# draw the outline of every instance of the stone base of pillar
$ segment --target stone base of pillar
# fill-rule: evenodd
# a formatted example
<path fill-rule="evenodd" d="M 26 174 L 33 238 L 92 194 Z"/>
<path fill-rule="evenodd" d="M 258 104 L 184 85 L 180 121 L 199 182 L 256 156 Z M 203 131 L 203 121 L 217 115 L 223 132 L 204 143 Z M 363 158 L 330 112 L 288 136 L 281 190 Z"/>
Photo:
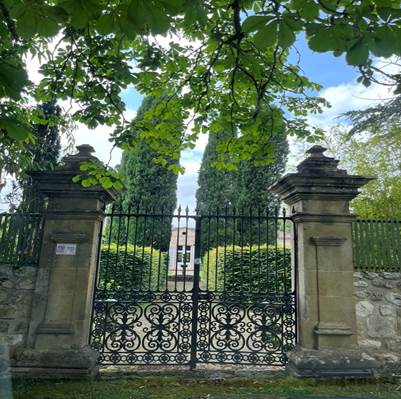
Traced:
<path fill-rule="evenodd" d="M 11 374 L 17 377 L 54 379 L 69 378 L 84 378 L 91 379 L 97 376 L 99 369 L 97 365 L 98 354 L 88 346 L 82 349 L 50 351 L 45 350 L 23 349 L 17 349 L 14 353 L 11 360 Z"/>
<path fill-rule="evenodd" d="M 350 350 L 338 351 L 321 349 L 317 350 L 304 349 L 297 347 L 288 354 L 289 361 L 287 367 L 288 370 L 297 377 L 312 378 L 371 378 L 375 376 L 375 371 L 378 367 L 378 363 L 374 358 L 364 351 L 360 350 Z"/>

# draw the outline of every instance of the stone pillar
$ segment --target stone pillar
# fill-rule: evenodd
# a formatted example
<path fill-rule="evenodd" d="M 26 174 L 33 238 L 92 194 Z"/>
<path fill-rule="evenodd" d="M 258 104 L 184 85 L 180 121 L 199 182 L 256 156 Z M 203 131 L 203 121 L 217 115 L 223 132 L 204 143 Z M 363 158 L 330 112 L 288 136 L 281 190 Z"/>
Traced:
<path fill-rule="evenodd" d="M 80 173 L 79 166 L 81 162 L 98 159 L 91 155 L 93 148 L 88 145 L 77 146 L 78 154 L 64 158 L 62 164 L 53 171 L 32 173 L 33 179 L 37 182 L 39 189 L 47 199 L 41 252 L 26 346 L 16 350 L 13 356 L 12 372 L 16 374 L 42 377 L 90 377 L 97 373 L 97 354 L 88 346 L 93 294 L 97 262 L 99 238 L 105 205 L 116 198 L 117 192 L 97 186 L 85 188 L 79 183 L 73 183 L 72 178 Z"/>
<path fill-rule="evenodd" d="M 287 174 L 271 188 L 290 208 L 290 212 L 295 224 L 295 235 L 297 246 L 296 255 L 293 260 L 297 286 L 298 338 L 297 346 L 289 355 L 289 369 L 299 376 L 312 377 L 364 377 L 373 375 L 375 365 L 372 358 L 358 348 L 357 343 L 355 304 L 353 293 L 353 268 L 351 224 L 355 217 L 349 210 L 349 202 L 359 194 L 358 189 L 372 179 L 371 177 L 351 176 L 344 170 L 338 169 L 338 161 L 324 155 L 325 147 L 315 146 L 308 151 L 309 157 L 299 164 L 296 173 Z"/>

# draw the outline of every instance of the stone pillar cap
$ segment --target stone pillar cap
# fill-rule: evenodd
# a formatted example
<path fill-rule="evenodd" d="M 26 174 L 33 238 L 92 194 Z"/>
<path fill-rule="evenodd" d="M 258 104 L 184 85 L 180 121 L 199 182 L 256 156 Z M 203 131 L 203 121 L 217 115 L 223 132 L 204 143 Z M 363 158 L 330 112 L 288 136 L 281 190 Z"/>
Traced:
<path fill-rule="evenodd" d="M 91 154 L 96 151 L 94 149 L 90 144 L 83 144 L 75 147 L 79 152 L 76 154 L 68 155 L 63 158 L 60 165 L 55 169 L 60 170 L 80 170 L 80 163 L 87 161 L 96 161 L 100 162 L 98 158 Z"/>
<path fill-rule="evenodd" d="M 348 175 L 347 171 L 338 168 L 339 161 L 334 158 L 324 155 L 326 148 L 319 145 L 315 145 L 308 150 L 309 157 L 302 161 L 297 167 L 297 173 L 291 173 L 286 175 L 269 188 L 276 194 L 286 203 L 290 205 L 302 199 L 337 200 L 350 200 L 356 197 L 359 193 L 358 189 L 377 177 L 370 176 Z"/>
<path fill-rule="evenodd" d="M 106 203 L 114 201 L 119 196 L 119 191 L 112 189 L 106 189 L 100 186 L 93 186 L 86 188 L 79 183 L 73 183 L 73 177 L 81 174 L 80 168 L 80 164 L 87 161 L 100 162 L 98 158 L 92 155 L 94 148 L 88 144 L 83 144 L 76 147 L 78 152 L 76 154 L 68 155 L 62 159 L 61 163 L 52 171 L 39 171 L 29 173 L 38 184 L 39 190 L 48 197 L 75 198 L 97 198 Z"/>

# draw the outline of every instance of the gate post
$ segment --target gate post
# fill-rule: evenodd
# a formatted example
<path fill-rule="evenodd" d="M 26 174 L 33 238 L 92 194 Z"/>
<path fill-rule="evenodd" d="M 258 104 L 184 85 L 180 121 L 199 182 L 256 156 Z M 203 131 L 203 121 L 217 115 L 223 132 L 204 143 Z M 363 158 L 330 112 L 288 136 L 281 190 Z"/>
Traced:
<path fill-rule="evenodd" d="M 98 186 L 85 188 L 79 183 L 73 183 L 72 178 L 80 173 L 80 163 L 84 161 L 98 161 L 91 153 L 95 150 L 89 145 L 77 146 L 78 154 L 65 157 L 62 165 L 50 172 L 33 172 L 32 177 L 38 184 L 39 190 L 47 199 L 47 208 L 44 214 L 43 237 L 37 278 L 34 293 L 26 347 L 16 349 L 13 355 L 12 371 L 14 375 L 23 375 L 35 377 L 90 377 L 97 373 L 97 354 L 88 346 L 94 286 L 98 254 L 99 238 L 105 205 L 116 198 L 117 192 L 113 190 L 108 190 Z"/>
<path fill-rule="evenodd" d="M 351 224 L 355 217 L 349 210 L 349 202 L 359 194 L 358 189 L 370 181 L 373 177 L 352 176 L 337 167 L 339 161 L 324 155 L 325 148 L 317 145 L 308 150 L 309 157 L 299 164 L 296 173 L 287 174 L 270 188 L 290 207 L 290 212 L 295 224 L 295 232 L 298 245 L 294 261 L 297 285 L 298 341 L 296 348 L 288 354 L 289 362 L 288 367 L 295 375 L 305 377 L 365 377 L 373 375 L 375 366 L 373 359 L 358 348 L 357 342 L 355 304 L 353 294 L 353 266 Z"/>

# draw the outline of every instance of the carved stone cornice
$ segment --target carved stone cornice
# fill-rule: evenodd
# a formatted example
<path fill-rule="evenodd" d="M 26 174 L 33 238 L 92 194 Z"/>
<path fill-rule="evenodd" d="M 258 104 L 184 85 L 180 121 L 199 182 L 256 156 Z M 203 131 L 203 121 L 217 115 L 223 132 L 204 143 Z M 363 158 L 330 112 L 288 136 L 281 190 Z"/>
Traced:
<path fill-rule="evenodd" d="M 286 204 L 291 205 L 302 200 L 344 201 L 349 201 L 356 197 L 359 193 L 358 189 L 376 177 L 367 177 L 356 175 L 348 175 L 346 171 L 338 168 L 338 160 L 324 155 L 326 149 L 320 146 L 315 146 L 306 152 L 311 155 L 306 159 L 300 163 L 297 169 L 297 173 L 291 173 L 286 175 L 276 183 L 270 187 L 270 190 L 277 194 Z"/>
<path fill-rule="evenodd" d="M 310 237 L 310 241 L 316 246 L 325 246 L 338 247 L 344 244 L 347 240 L 347 239 L 342 237 L 328 236 L 312 236 L 314 237 Z"/>
<path fill-rule="evenodd" d="M 83 243 L 88 241 L 88 235 L 84 233 L 64 232 L 55 232 L 50 235 L 50 240 L 56 243 L 64 243 L 62 242 L 71 243 Z"/>

